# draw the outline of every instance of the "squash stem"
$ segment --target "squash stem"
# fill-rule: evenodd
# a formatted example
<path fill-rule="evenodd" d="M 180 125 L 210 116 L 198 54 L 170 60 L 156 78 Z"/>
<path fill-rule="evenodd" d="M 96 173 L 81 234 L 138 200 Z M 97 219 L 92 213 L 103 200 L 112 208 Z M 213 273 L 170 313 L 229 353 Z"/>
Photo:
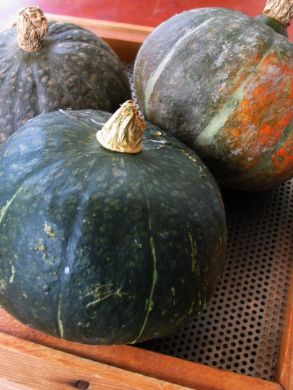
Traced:
<path fill-rule="evenodd" d="M 293 1 L 291 0 L 267 0 L 267 2 L 263 12 L 264 15 L 269 17 L 277 21 L 283 25 L 283 26 L 288 27 L 290 24 L 293 18 Z"/>
<path fill-rule="evenodd" d="M 96 137 L 100 144 L 105 148 L 112 151 L 135 154 L 139 153 L 142 149 L 142 141 L 146 124 L 140 117 L 138 110 L 134 102 L 130 100 L 128 100 L 118 109 L 104 125 L 102 129 L 97 132 Z"/>
<path fill-rule="evenodd" d="M 287 27 L 282 24 L 276 20 L 271 18 L 271 17 L 265 15 L 262 15 L 255 17 L 255 19 L 266 25 L 270 27 L 276 32 L 288 38 L 288 34 Z"/>
<path fill-rule="evenodd" d="M 27 7 L 20 11 L 19 14 L 17 24 L 17 32 L 18 44 L 21 49 L 25 51 L 32 52 L 39 51 L 42 47 L 42 41 L 48 30 L 48 22 L 42 11 L 39 7 Z"/>

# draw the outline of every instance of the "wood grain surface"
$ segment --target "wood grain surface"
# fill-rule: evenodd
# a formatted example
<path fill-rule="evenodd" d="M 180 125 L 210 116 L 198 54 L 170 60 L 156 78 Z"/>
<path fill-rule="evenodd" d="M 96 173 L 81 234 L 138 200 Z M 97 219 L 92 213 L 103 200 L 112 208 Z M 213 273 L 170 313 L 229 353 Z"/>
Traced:
<path fill-rule="evenodd" d="M 0 332 L 18 337 L 13 340 L 16 346 L 19 339 L 27 340 L 43 346 L 46 346 L 58 351 L 62 351 L 94 361 L 121 368 L 122 369 L 142 374 L 168 382 L 194 389 L 201 390 L 282 390 L 278 384 L 237 374 L 172 357 L 130 346 L 93 346 L 76 343 L 49 336 L 39 331 L 30 328 L 17 321 L 4 310 L 0 308 Z M 3 359 L 1 349 L 2 341 L 0 337 L 0 367 Z"/>
<path fill-rule="evenodd" d="M 3 390 L 3 388 L 13 384 L 13 390 L 25 388 L 43 390 L 48 390 L 52 389 L 65 390 L 74 388 L 96 390 L 101 389 L 124 390 L 136 389 L 153 390 L 173 390 L 188 389 L 185 387 L 179 386 L 152 378 L 130 372 L 69 354 L 22 340 L 0 333 L 0 388 Z"/>

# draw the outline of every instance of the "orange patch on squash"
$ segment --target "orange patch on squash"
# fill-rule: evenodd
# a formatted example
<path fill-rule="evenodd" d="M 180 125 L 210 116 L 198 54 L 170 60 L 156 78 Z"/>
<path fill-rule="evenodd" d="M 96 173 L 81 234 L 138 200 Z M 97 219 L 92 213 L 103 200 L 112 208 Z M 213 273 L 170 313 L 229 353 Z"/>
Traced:
<path fill-rule="evenodd" d="M 250 108 L 251 106 L 251 101 L 248 99 L 246 99 L 244 98 L 241 103 L 241 106 L 243 110 L 246 110 Z"/>
<path fill-rule="evenodd" d="M 260 129 L 260 132 L 259 132 L 261 136 L 265 136 L 265 137 L 269 136 L 273 136 L 274 133 L 272 127 L 270 125 L 266 124 Z"/>
<path fill-rule="evenodd" d="M 292 171 L 293 163 L 293 134 L 282 147 L 277 151 L 276 152 L 273 158 L 273 165 L 277 172 L 284 172 L 288 171 L 288 172 Z"/>
<path fill-rule="evenodd" d="M 271 53 L 264 61 L 256 74 L 245 87 L 245 96 L 227 122 L 225 127 L 225 131 L 221 135 L 221 144 L 232 147 L 232 153 L 230 153 L 231 163 L 239 165 L 241 171 L 245 171 L 258 165 L 261 161 L 264 155 L 269 153 L 274 161 L 273 163 L 277 169 L 281 171 L 292 164 L 293 155 L 292 144 L 288 150 L 288 145 L 274 153 L 286 128 L 293 118 L 293 81 L 292 77 L 293 71 L 293 64 L 287 63 L 285 59 L 278 58 L 276 53 Z M 242 153 L 233 153 L 235 151 L 240 149 Z"/>
<path fill-rule="evenodd" d="M 241 130 L 238 128 L 233 128 L 230 130 L 230 134 L 235 138 L 238 138 L 241 134 Z"/>

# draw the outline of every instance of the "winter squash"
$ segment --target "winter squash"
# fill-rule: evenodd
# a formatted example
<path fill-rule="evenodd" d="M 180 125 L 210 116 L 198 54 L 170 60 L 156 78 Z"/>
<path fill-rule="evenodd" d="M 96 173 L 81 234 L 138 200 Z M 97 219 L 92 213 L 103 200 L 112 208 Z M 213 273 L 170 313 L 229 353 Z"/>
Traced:
<path fill-rule="evenodd" d="M 116 55 L 107 44 L 90 32 L 74 24 L 53 22 L 48 23 L 42 11 L 37 7 L 29 7 L 21 11 L 16 26 L 0 33 L 0 143 L 4 141 L 7 137 L 28 120 L 43 112 L 52 111 L 61 108 L 81 109 L 90 108 L 106 110 L 112 112 L 124 101 L 130 97 L 130 89 L 128 80 Z"/>
<path fill-rule="evenodd" d="M 145 136 L 143 149 L 140 153 L 144 126 L 133 103 L 127 101 L 112 117 L 106 112 L 90 110 L 44 113 L 28 122 L 3 144 L 0 156 L 0 304 L 24 323 L 56 336 L 85 343 L 108 344 L 131 343 L 165 335 L 173 331 L 205 307 L 215 288 L 224 260 L 226 233 L 224 210 L 216 182 L 196 154 L 171 135 L 149 124 Z"/>
<path fill-rule="evenodd" d="M 222 184 L 241 190 L 264 190 L 275 186 L 293 176 L 293 44 L 283 36 L 293 14 L 293 3 L 286 0 L 269 0 L 265 9 L 263 18 L 251 18 L 239 12 L 217 8 L 206 8 L 187 11 L 173 17 L 158 27 L 147 39 L 141 48 L 135 63 L 135 84 L 138 101 L 146 117 L 155 124 L 170 131 L 199 154 Z"/>
<path fill-rule="evenodd" d="M 43 112 L 53 111 L 61 108 L 81 109 L 90 108 L 106 110 L 112 112 L 124 101 L 130 97 L 130 86 L 119 59 L 108 45 L 89 31 L 71 23 L 47 22 L 43 12 L 37 7 L 29 7 L 21 11 L 18 19 L 17 26 L 0 33 L 0 144 L 20 126 L 30 119 Z"/>

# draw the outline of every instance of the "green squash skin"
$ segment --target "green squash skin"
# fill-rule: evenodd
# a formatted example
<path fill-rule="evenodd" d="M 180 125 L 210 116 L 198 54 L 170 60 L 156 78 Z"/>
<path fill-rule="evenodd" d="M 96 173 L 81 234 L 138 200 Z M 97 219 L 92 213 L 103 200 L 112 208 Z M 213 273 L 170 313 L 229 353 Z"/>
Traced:
<path fill-rule="evenodd" d="M 292 99 L 293 45 L 284 37 L 263 23 L 236 11 L 214 8 L 204 8 L 184 12 L 175 16 L 163 23 L 146 39 L 137 56 L 134 69 L 135 90 L 139 104 L 146 118 L 159 127 L 171 132 L 200 156 L 221 184 L 235 189 L 249 191 L 260 191 L 272 188 L 292 177 L 293 129 Z M 277 140 L 273 137 L 265 139 L 265 124 L 276 130 Z M 262 65 L 264 60 L 272 56 L 271 65 Z M 264 90 L 257 97 L 253 96 L 257 88 Z M 249 101 L 249 111 L 243 104 L 246 96 Z M 241 135 L 237 138 L 232 133 L 236 128 Z M 287 151 L 279 156 L 281 147 Z M 266 112 L 262 105 L 262 101 L 266 102 Z M 262 66 L 262 74 L 258 69 Z"/>
<path fill-rule="evenodd" d="M 226 229 L 224 208 L 216 182 L 200 159 L 189 149 L 172 136 L 149 124 L 145 133 L 143 152 L 136 155 L 117 153 L 102 148 L 95 138 L 96 132 L 111 115 L 100 111 L 86 110 L 42 114 L 30 121 L 10 137 L 3 146 L 0 155 L 0 304 L 22 322 L 52 335 L 75 341 L 92 344 L 113 344 L 132 343 L 166 335 L 174 331 L 205 307 L 214 291 L 223 266 L 226 243 Z"/>
<path fill-rule="evenodd" d="M 43 46 L 39 51 L 30 53 L 19 48 L 17 41 L 16 26 L 0 33 L 0 143 L 5 141 L 7 137 L 28 120 L 42 113 L 66 108 L 75 109 L 98 109 L 113 112 L 126 100 L 130 98 L 130 85 L 117 56 L 107 44 L 92 33 L 74 24 L 66 23 L 50 22 L 48 32 L 43 41 Z"/>
<path fill-rule="evenodd" d="M 288 32 L 287 27 L 282 24 L 278 21 L 268 16 L 264 15 L 260 15 L 260 16 L 255 17 L 255 19 L 266 25 L 271 27 L 274 31 L 288 38 Z"/>

